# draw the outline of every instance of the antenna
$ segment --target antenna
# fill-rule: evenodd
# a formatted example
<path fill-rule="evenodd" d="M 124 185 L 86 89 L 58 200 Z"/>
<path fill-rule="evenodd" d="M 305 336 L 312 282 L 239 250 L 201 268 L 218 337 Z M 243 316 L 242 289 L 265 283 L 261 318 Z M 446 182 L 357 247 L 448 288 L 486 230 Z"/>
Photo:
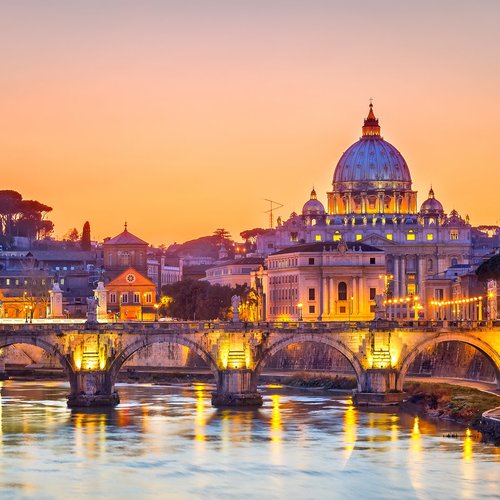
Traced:
<path fill-rule="evenodd" d="M 270 200 L 271 199 L 266 199 L 264 200 L 270 203 L 270 210 L 265 211 L 265 213 L 269 213 L 270 226 L 271 230 L 274 226 L 274 211 L 284 206 L 284 205 L 276 201 Z"/>

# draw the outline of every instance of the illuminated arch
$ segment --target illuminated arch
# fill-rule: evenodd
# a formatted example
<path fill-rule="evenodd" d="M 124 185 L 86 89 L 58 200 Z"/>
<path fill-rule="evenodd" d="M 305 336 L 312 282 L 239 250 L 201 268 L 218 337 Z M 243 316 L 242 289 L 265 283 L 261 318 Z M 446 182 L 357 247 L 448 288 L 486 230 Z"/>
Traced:
<path fill-rule="evenodd" d="M 310 334 L 305 333 L 299 335 L 295 334 L 284 337 L 275 342 L 267 349 L 263 351 L 256 363 L 255 370 L 256 375 L 259 376 L 264 367 L 267 360 L 275 354 L 289 345 L 309 342 L 327 345 L 333 348 L 339 352 L 348 360 L 355 372 L 357 382 L 358 390 L 361 390 L 364 377 L 364 371 L 360 362 L 354 353 L 342 343 L 327 334 L 310 333 Z"/>
<path fill-rule="evenodd" d="M 427 339 L 414 347 L 406 356 L 402 361 L 397 380 L 397 389 L 402 390 L 406 375 L 411 365 L 418 355 L 425 351 L 428 348 L 443 342 L 448 342 L 452 341 L 464 343 L 474 347 L 487 357 L 491 362 L 495 370 L 497 385 L 500 389 L 500 354 L 488 344 L 478 338 L 468 334 L 454 333 L 446 333 L 433 336 L 432 338 Z"/>
<path fill-rule="evenodd" d="M 141 349 L 155 344 L 166 343 L 181 345 L 190 349 L 200 356 L 209 367 L 215 376 L 217 372 L 217 364 L 213 357 L 198 343 L 182 335 L 175 335 L 169 336 L 158 334 L 140 338 L 129 345 L 114 359 L 109 368 L 110 380 L 114 383 L 119 372 L 124 363 L 135 353 Z"/>

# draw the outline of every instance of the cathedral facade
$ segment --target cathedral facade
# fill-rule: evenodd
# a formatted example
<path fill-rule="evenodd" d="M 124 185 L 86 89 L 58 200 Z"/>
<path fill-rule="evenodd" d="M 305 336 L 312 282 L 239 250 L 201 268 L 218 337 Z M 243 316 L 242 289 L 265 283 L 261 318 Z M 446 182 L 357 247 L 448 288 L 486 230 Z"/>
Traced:
<path fill-rule="evenodd" d="M 379 122 L 370 103 L 368 115 L 362 128 L 362 136 L 343 153 L 334 171 L 331 191 L 327 193 L 326 209 L 313 189 L 300 214 L 294 213 L 285 221 L 278 219 L 277 227 L 268 230 L 257 239 L 257 254 L 268 257 L 268 264 L 262 279 L 267 283 L 268 298 L 274 295 L 272 284 L 276 279 L 269 264 L 275 258 L 271 256 L 290 247 L 322 242 L 335 244 L 346 242 L 349 249 L 343 259 L 351 252 L 354 257 L 356 242 L 384 251 L 384 269 L 380 274 L 376 293 L 392 299 L 417 297 L 422 304 L 444 297 L 426 297 L 426 280 L 454 267 L 461 268 L 471 265 L 472 251 L 471 225 L 454 210 L 447 214 L 431 188 L 427 198 L 419 207 L 417 201 L 417 193 L 413 190 L 410 170 L 402 154 L 382 137 Z M 329 302 L 314 310 L 338 312 L 340 300 L 336 288 L 326 288 L 326 280 L 320 280 L 317 294 Z M 373 293 L 373 285 L 363 291 L 368 297 L 356 298 L 358 310 L 369 311 Z M 308 291 L 299 292 L 293 306 L 306 301 Z M 352 297 L 361 290 L 357 287 L 341 293 L 342 297 Z M 269 314 L 273 310 L 269 304 L 267 313 L 268 319 L 279 319 L 279 315 Z M 291 318 L 298 319 L 297 311 Z M 345 280 L 348 286 L 353 281 Z M 331 244 L 328 251 L 332 252 Z"/>

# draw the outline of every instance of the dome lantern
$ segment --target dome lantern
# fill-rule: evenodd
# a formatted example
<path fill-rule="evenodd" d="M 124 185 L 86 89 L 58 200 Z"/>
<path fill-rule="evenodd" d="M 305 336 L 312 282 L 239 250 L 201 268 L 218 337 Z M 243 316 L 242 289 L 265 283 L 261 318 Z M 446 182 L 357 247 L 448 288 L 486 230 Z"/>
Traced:
<path fill-rule="evenodd" d="M 372 137 L 377 136 L 375 137 L 380 137 L 380 128 L 378 120 L 375 116 L 373 110 L 373 105 L 370 101 L 368 117 L 364 120 L 364 124 L 362 128 L 362 133 L 363 137 L 368 137 L 366 136 Z"/>

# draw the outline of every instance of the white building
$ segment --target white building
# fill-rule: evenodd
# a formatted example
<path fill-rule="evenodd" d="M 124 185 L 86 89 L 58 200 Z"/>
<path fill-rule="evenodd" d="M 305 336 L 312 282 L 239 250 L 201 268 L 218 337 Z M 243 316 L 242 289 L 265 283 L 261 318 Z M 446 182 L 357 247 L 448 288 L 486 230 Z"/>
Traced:
<path fill-rule="evenodd" d="M 219 261 L 211 267 L 206 270 L 206 277 L 201 281 L 207 281 L 212 285 L 217 285 L 234 287 L 237 285 L 246 285 L 250 286 L 251 282 L 251 273 L 264 265 L 264 258 L 252 257 L 242 257 L 235 259 L 231 259 L 224 261 Z"/>
<path fill-rule="evenodd" d="M 333 173 L 332 190 L 327 193 L 327 211 L 313 189 L 300 214 L 292 213 L 287 221 L 282 221 L 279 217 L 277 227 L 268 230 L 257 238 L 257 253 L 262 256 L 273 254 L 294 245 L 300 245 L 318 242 L 338 242 L 342 241 L 364 243 L 383 250 L 385 254 L 385 270 L 389 296 L 396 297 L 420 295 L 421 301 L 425 300 L 425 279 L 445 271 L 450 266 L 470 263 L 472 254 L 471 229 L 468 219 L 464 219 L 453 209 L 448 216 L 430 188 L 428 197 L 418 209 L 416 192 L 412 190 L 412 179 L 406 162 L 397 149 L 381 137 L 379 124 L 370 103 L 369 113 L 362 128 L 362 137 L 343 153 Z"/>

